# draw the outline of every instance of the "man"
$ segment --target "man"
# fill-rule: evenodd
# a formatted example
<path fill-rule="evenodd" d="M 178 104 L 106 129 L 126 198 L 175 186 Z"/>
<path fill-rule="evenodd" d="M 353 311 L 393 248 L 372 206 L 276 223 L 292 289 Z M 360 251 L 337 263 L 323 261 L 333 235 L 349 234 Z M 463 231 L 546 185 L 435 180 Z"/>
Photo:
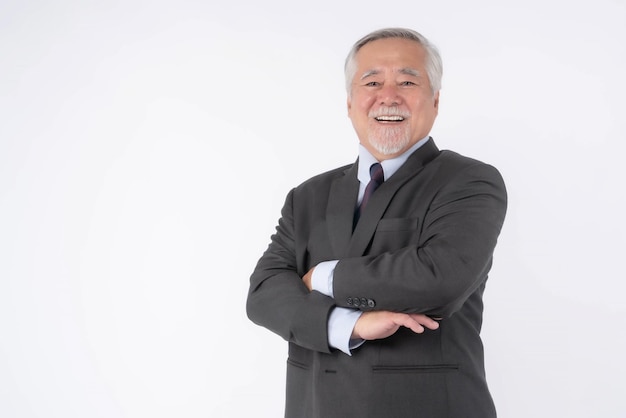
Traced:
<path fill-rule="evenodd" d="M 360 143 L 357 163 L 315 176 L 289 192 L 275 234 L 252 275 L 247 305 L 248 318 L 288 340 L 286 417 L 317 417 L 324 418 L 369 417 L 384 418 L 407 417 L 496 417 L 496 413 L 485 379 L 482 342 L 479 335 L 482 321 L 482 296 L 496 243 L 506 212 L 506 189 L 496 168 L 450 151 L 439 151 L 429 133 L 438 112 L 442 66 L 438 51 L 422 35 L 408 29 L 384 29 L 369 34 L 355 44 L 346 61 L 347 108 Z"/>

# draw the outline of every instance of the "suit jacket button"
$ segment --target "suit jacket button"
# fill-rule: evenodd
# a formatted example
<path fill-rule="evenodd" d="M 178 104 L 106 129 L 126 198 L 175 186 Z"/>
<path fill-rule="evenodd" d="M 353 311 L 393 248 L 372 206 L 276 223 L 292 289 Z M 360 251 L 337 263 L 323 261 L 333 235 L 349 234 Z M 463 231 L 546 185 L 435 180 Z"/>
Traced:
<path fill-rule="evenodd" d="M 367 307 L 374 308 L 375 306 L 376 305 L 374 300 L 370 299 L 368 299 L 367 305 L 369 306 Z"/>
<path fill-rule="evenodd" d="M 360 302 L 360 306 L 362 307 L 366 307 L 368 303 L 368 300 L 365 298 L 361 298 Z"/>
<path fill-rule="evenodd" d="M 350 297 L 348 297 L 347 300 L 347 304 L 350 306 L 352 306 L 353 302 L 353 299 Z"/>

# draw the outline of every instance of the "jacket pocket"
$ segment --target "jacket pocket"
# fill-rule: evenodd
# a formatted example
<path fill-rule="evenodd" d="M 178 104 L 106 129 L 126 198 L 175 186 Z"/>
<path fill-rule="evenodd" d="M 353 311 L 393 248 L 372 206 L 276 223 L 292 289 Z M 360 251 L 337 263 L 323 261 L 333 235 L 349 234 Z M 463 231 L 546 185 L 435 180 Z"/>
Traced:
<path fill-rule="evenodd" d="M 290 358 L 287 359 L 287 364 L 294 367 L 304 370 L 308 370 L 309 368 L 309 366 L 305 364 L 294 360 Z"/>
<path fill-rule="evenodd" d="M 458 364 L 436 364 L 434 365 L 410 365 L 394 366 L 378 365 L 372 367 L 372 372 L 377 373 L 397 374 L 406 373 L 444 373 L 457 371 L 459 368 Z"/>

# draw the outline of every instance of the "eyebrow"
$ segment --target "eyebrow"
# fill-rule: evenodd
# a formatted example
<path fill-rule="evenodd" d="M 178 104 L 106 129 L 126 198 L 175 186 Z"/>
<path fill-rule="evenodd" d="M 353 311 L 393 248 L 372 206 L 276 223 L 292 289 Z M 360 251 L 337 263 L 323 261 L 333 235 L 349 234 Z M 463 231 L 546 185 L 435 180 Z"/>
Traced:
<path fill-rule="evenodd" d="M 373 69 L 374 70 L 369 70 L 363 73 L 363 75 L 359 78 L 362 80 L 375 75 L 377 75 L 381 72 L 379 70 Z"/>
<path fill-rule="evenodd" d="M 407 68 L 401 68 L 398 72 L 401 74 L 409 75 L 417 77 L 421 76 L 421 72 L 415 69 L 406 67 Z M 381 73 L 381 71 L 377 69 L 373 69 L 365 72 L 359 79 L 363 80 L 369 77 L 377 75 Z"/>
<path fill-rule="evenodd" d="M 420 71 L 410 68 L 403 68 L 399 71 L 401 74 L 412 75 L 410 76 L 420 77 L 421 75 Z"/>

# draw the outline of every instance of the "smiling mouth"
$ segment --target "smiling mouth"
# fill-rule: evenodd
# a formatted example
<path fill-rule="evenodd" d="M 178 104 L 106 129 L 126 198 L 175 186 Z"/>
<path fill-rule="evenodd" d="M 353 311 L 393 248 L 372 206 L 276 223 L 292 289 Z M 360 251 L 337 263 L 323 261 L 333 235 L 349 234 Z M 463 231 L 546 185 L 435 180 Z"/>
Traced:
<path fill-rule="evenodd" d="M 397 115 L 391 115 L 387 116 L 378 116 L 374 118 L 379 122 L 400 122 L 404 121 L 404 117 Z"/>

